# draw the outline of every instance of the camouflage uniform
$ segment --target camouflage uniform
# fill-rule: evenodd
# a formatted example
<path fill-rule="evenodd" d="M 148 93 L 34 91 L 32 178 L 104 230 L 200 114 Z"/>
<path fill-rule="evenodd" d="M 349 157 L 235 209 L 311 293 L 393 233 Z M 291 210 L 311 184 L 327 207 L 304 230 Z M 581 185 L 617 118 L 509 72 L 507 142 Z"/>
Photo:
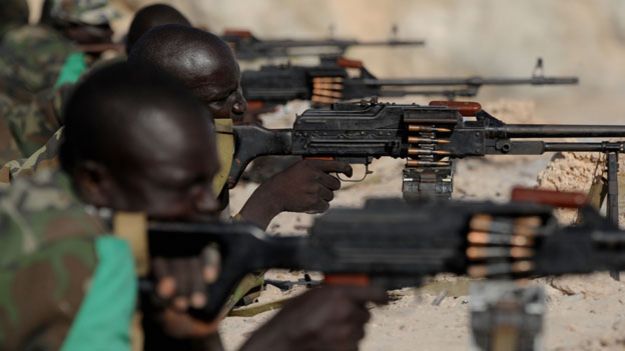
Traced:
<path fill-rule="evenodd" d="M 55 89 L 50 89 L 36 95 L 30 103 L 16 104 L 3 116 L 10 129 L 13 137 L 23 157 L 27 157 L 31 155 L 44 145 L 50 138 L 61 126 L 61 111 L 63 98 L 61 93 L 65 90 Z"/>
<path fill-rule="evenodd" d="M 37 172 L 44 170 L 55 170 L 59 168 L 59 163 L 58 156 L 63 134 L 63 128 L 60 128 L 48 141 L 45 145 L 38 150 L 29 157 L 24 159 L 18 159 L 7 162 L 0 169 L 0 186 L 7 186 L 16 179 L 23 177 L 31 176 Z"/>
<path fill-rule="evenodd" d="M 78 52 L 77 48 L 68 40 L 56 31 L 49 27 L 41 25 L 27 25 L 10 31 L 5 34 L 0 49 L 0 80 L 6 82 L 0 86 L 4 93 L 21 102 L 29 102 L 34 94 L 53 87 L 69 54 Z"/>
<path fill-rule="evenodd" d="M 11 110 L 14 106 L 12 99 L 0 93 L 0 164 L 4 164 L 9 161 L 20 158 L 22 155 L 17 143 L 13 137 L 8 121 L 4 118 Z"/>
<path fill-rule="evenodd" d="M 4 90 L 9 96 L 23 98 L 54 86 L 63 66 L 70 55 L 80 53 L 75 45 L 52 27 L 45 25 L 25 25 L 5 33 L 0 50 L 0 81 L 5 82 L 0 89 Z M 47 0 L 42 17 L 48 24 L 61 27 L 70 24 L 101 25 L 107 23 L 114 15 L 106 0 Z M 11 3 L 19 0 L 7 0 Z"/>
<path fill-rule="evenodd" d="M 109 23 L 111 19 L 116 17 L 117 13 L 109 5 L 108 0 L 47 0 L 44 9 L 48 10 L 47 16 L 53 21 L 63 23 L 71 23 L 93 25 L 101 25 Z"/>
<path fill-rule="evenodd" d="M 27 25 L 7 32 L 0 46 L 0 93 L 4 93 L 13 100 L 12 108 L 0 112 L 0 134 L 3 128 L 11 131 L 12 139 L 0 139 L 0 164 L 6 164 L 8 156 L 15 160 L 20 157 L 28 157 L 42 147 L 55 131 L 61 126 L 60 113 L 63 93 L 68 86 L 60 83 L 74 83 L 86 68 L 86 57 L 67 39 L 51 27 L 44 25 L 31 26 Z M 86 0 L 78 1 L 54 0 L 47 3 L 45 17 L 49 18 L 48 22 L 61 25 L 71 23 L 97 25 L 108 22 L 107 0 Z M 22 156 L 4 150 L 14 150 L 16 144 Z M 9 5 L 17 0 L 8 0 Z M 22 0 L 14 5 L 24 4 Z"/>
<path fill-rule="evenodd" d="M 29 15 L 29 9 L 26 0 L 3 0 L 0 4 L 0 38 L 9 30 L 15 27 L 19 27 L 28 23 Z"/>
<path fill-rule="evenodd" d="M 127 316 L 127 321 L 116 320 L 126 331 L 119 332 L 113 337 L 104 327 L 115 327 L 108 313 L 85 316 L 90 307 L 103 304 L 97 299 L 106 296 L 110 299 L 107 309 L 117 309 L 117 301 L 110 298 L 124 292 L 119 289 L 102 293 L 101 283 L 103 262 L 110 263 L 98 248 L 97 242 L 103 238 L 119 240 L 103 235 L 106 231 L 98 219 L 86 213 L 82 205 L 68 190 L 68 179 L 58 173 L 43 172 L 28 180 L 20 180 L 0 194 L 0 350 L 27 349 L 58 349 L 62 344 L 65 351 L 81 348 L 97 349 L 98 341 L 104 331 L 109 345 L 124 345 L 124 340 L 128 341 L 128 333 L 134 302 L 130 308 L 125 303 L 120 313 Z M 87 325 L 101 327 L 96 338 L 78 327 Z M 134 288 L 134 272 L 130 266 L 130 271 L 122 274 L 130 278 L 130 289 Z M 130 261 L 120 260 L 126 265 L 133 266 L 130 251 L 125 247 Z M 87 323 L 76 323 L 88 316 Z M 116 245 L 120 251 L 124 251 L 123 245 Z M 94 348 L 85 345 L 93 341 Z M 119 350 L 125 347 L 111 347 Z M 98 298 L 94 298 L 95 293 L 99 293 Z"/>

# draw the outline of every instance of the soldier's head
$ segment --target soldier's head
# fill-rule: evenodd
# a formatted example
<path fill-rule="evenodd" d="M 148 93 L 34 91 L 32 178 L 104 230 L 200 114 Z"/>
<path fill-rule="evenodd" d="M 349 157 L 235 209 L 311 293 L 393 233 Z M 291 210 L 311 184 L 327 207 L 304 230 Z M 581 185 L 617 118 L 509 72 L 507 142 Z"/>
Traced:
<path fill-rule="evenodd" d="M 44 0 L 40 22 L 48 25 L 58 30 L 71 40 L 80 44 L 103 43 L 111 42 L 113 33 L 109 22 L 115 15 L 114 10 L 110 7 L 107 0 Z"/>
<path fill-rule="evenodd" d="M 128 211 L 145 211 L 151 217 L 164 219 L 191 218 L 200 215 L 212 214 L 217 205 L 212 189 L 212 177 L 220 170 L 216 153 L 214 129 L 209 112 L 182 86 L 160 73 L 131 69 L 123 62 L 94 71 L 79 85 L 68 101 L 64 114 L 65 134 L 60 153 L 62 167 L 71 177 L 78 194 L 86 202 L 95 206 Z"/>
<path fill-rule="evenodd" d="M 178 25 L 166 25 L 157 27 L 144 34 L 134 46 L 128 58 L 129 64 L 135 67 L 153 66 L 157 69 L 168 73 L 180 79 L 204 104 L 212 114 L 214 118 L 240 118 L 247 108 L 247 104 L 242 94 L 240 83 L 240 70 L 231 48 L 217 36 L 199 29 Z"/>
<path fill-rule="evenodd" d="M 126 50 L 129 54 L 134 44 L 138 41 L 140 37 L 151 29 L 160 26 L 168 24 L 176 24 L 191 27 L 190 21 L 181 13 L 173 7 L 165 4 L 156 4 L 142 7 L 135 15 L 131 23 L 126 40 Z"/>
<path fill-rule="evenodd" d="M 24 25 L 28 23 L 29 15 L 29 10 L 28 5 L 26 0 L 3 0 L 0 6 L 0 39 L 4 34 L 5 32 L 12 28 L 17 27 Z"/>

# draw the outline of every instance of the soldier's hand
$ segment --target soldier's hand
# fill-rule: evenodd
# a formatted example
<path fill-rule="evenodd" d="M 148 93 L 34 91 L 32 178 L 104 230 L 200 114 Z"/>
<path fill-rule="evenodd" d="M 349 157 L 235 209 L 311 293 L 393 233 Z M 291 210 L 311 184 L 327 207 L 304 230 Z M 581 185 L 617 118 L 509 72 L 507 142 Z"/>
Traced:
<path fill-rule="evenodd" d="M 200 255 L 195 257 L 167 258 L 157 257 L 152 260 L 152 273 L 157 283 L 155 293 L 157 298 L 165 304 L 171 304 L 177 311 L 184 312 L 190 307 L 198 309 L 204 307 L 207 302 L 207 297 L 205 293 L 205 285 L 212 283 L 216 280 L 220 267 L 220 254 L 216 248 L 209 246 L 204 249 Z"/>
<path fill-rule="evenodd" d="M 186 311 L 190 308 L 200 309 L 205 306 L 208 298 L 205 293 L 206 284 L 214 282 L 217 277 L 220 267 L 220 259 L 218 251 L 212 247 L 207 247 L 199 257 L 169 258 L 155 257 L 152 262 L 152 273 L 156 281 L 155 298 L 155 303 L 160 305 L 160 312 L 157 316 L 163 329 L 168 335 L 178 338 L 201 338 L 216 332 L 218 321 L 209 323 L 198 320 L 190 316 Z"/>
<path fill-rule="evenodd" d="M 317 351 L 317 350 L 344 351 L 358 350 L 358 344 L 365 334 L 364 328 L 370 317 L 367 307 L 367 302 L 383 303 L 387 302 L 387 295 L 382 289 L 371 287 L 326 286 L 312 290 L 293 300 L 287 305 L 271 320 L 255 332 L 240 351 L 255 350 L 271 350 L 275 351 L 290 350 Z"/>
<path fill-rule="evenodd" d="M 327 210 L 336 190 L 340 189 L 341 182 L 329 173 L 341 173 L 349 176 L 353 175 L 351 165 L 340 161 L 307 159 L 298 162 L 287 169 L 277 174 L 259 186 L 241 211 L 242 217 L 257 224 L 264 229 L 274 217 L 282 211 L 315 213 Z"/>

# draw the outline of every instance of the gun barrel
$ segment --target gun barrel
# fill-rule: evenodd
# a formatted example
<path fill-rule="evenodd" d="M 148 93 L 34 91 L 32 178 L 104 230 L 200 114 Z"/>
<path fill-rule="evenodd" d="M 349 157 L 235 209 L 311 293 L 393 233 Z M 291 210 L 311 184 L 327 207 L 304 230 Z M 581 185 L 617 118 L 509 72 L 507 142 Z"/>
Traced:
<path fill-rule="evenodd" d="M 424 40 L 384 40 L 382 41 L 362 41 L 364 42 L 357 41 L 351 45 L 358 46 L 422 46 L 426 44 Z"/>
<path fill-rule="evenodd" d="M 569 125 L 547 124 L 531 124 L 527 125 L 521 124 L 510 124 L 498 127 L 487 127 L 487 132 L 504 135 L 511 138 L 565 138 L 569 137 L 590 138 L 600 137 L 607 138 L 618 138 L 625 137 L 625 126 L 621 125 Z"/>
<path fill-rule="evenodd" d="M 494 85 L 573 85 L 578 84 L 579 80 L 577 77 L 549 77 L 540 76 L 528 78 L 483 78 L 479 77 L 463 78 L 430 78 L 408 79 L 374 79 L 372 78 L 364 79 L 364 84 L 370 86 L 456 86 L 460 85 L 471 86 Z"/>
<path fill-rule="evenodd" d="M 615 143 L 597 142 L 593 143 L 589 142 L 573 143 L 561 142 L 563 143 L 553 142 L 543 143 L 545 152 L 603 152 L 613 150 L 621 152 L 625 151 L 625 143 Z"/>
<path fill-rule="evenodd" d="M 282 40 L 279 39 L 275 40 L 263 40 L 259 46 L 277 48 L 299 48 L 322 47 L 339 47 L 343 48 L 353 46 L 423 46 L 426 42 L 423 40 L 392 40 L 370 41 L 361 41 L 349 39 L 345 39 L 297 40 L 286 39 Z"/>

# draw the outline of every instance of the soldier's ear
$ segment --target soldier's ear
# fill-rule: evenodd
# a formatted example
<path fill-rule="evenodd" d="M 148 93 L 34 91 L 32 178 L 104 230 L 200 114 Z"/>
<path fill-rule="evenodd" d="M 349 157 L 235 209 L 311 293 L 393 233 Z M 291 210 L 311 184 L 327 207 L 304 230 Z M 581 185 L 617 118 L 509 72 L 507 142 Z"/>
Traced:
<path fill-rule="evenodd" d="M 116 193 L 116 186 L 114 181 L 108 168 L 101 164 L 93 161 L 88 160 L 80 163 L 74 171 L 73 177 L 77 192 L 81 195 L 82 200 L 97 207 L 113 207 L 113 197 Z"/>

